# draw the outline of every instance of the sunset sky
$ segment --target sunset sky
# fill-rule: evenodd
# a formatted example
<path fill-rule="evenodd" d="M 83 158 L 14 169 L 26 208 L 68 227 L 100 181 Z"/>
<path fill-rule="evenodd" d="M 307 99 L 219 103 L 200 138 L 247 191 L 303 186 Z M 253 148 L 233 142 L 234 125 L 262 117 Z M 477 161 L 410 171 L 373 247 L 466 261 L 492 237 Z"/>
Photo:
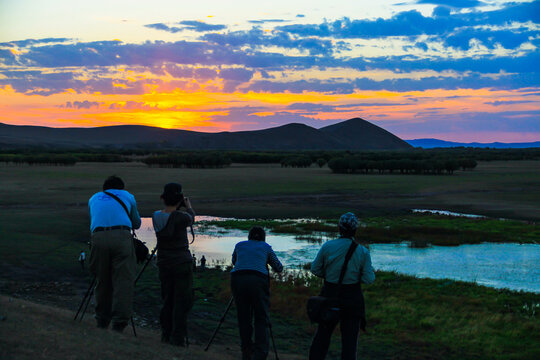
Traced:
<path fill-rule="evenodd" d="M 293 122 L 305 123 L 317 128 L 355 117 L 370 121 L 405 139 L 430 138 L 464 142 L 519 142 L 540 141 L 540 1 L 463 0 L 361 1 L 344 0 L 198 1 L 164 0 L 142 1 L 0 0 L 0 122 L 19 125 L 39 125 L 57 127 L 87 127 L 126 124 L 137 124 L 211 132 L 261 129 Z"/>

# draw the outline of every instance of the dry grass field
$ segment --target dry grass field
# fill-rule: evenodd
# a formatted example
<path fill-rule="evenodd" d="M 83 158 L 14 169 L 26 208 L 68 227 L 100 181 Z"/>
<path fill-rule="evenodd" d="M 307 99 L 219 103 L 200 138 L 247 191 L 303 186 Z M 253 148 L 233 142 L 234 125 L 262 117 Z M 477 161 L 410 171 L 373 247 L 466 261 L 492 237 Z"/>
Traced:
<path fill-rule="evenodd" d="M 92 194 L 100 190 L 104 179 L 113 174 L 121 176 L 137 199 L 141 215 L 148 216 L 161 206 L 159 195 L 165 183 L 175 181 L 182 183 L 198 214 L 251 218 L 283 218 L 306 217 L 333 218 L 345 211 L 355 211 L 377 230 L 410 219 L 410 208 L 439 209 L 522 220 L 519 224 L 493 220 L 500 228 L 488 222 L 456 221 L 432 217 L 419 217 L 414 224 L 418 229 L 431 226 L 453 230 L 457 226 L 467 234 L 477 231 L 491 233 L 516 226 L 530 237 L 536 233 L 536 222 L 540 217 L 540 161 L 514 161 L 510 162 L 481 162 L 475 170 L 440 176 L 418 175 L 357 175 L 333 174 L 326 168 L 313 167 L 304 169 L 281 168 L 277 165 L 236 165 L 221 169 L 179 169 L 149 168 L 140 163 L 81 163 L 70 167 L 0 165 L 0 293 L 14 297 L 13 302 L 0 296 L 0 316 L 7 316 L 0 324 L 0 359 L 7 359 L 80 359 L 183 358 L 186 353 L 158 344 L 158 334 L 149 327 L 141 330 L 137 341 L 128 334 L 104 336 L 89 323 L 77 324 L 70 321 L 71 313 L 61 309 L 28 303 L 17 299 L 22 298 L 73 310 L 87 285 L 88 279 L 74 258 L 89 240 L 87 202 Z M 537 358 L 540 350 L 534 346 L 538 325 L 537 314 L 533 314 L 539 301 L 537 294 L 498 290 L 452 281 L 421 279 L 380 272 L 376 283 L 366 289 L 372 335 L 361 339 L 360 352 L 369 359 L 501 358 L 514 359 Z M 193 313 L 195 335 L 200 340 L 186 359 L 218 359 L 238 358 L 234 315 L 230 316 L 213 353 L 206 357 L 199 343 L 208 338 L 227 302 L 227 274 L 210 271 L 196 279 L 197 303 Z M 283 354 L 282 359 L 303 358 L 314 328 L 298 315 L 309 294 L 316 293 L 316 289 L 306 289 L 293 279 L 274 288 L 276 294 L 274 314 L 279 350 L 300 355 Z M 155 269 L 149 269 L 142 278 L 136 301 L 138 309 L 145 309 L 149 318 L 156 318 L 160 300 Z M 330 351 L 337 356 L 338 350 L 335 345 Z"/>

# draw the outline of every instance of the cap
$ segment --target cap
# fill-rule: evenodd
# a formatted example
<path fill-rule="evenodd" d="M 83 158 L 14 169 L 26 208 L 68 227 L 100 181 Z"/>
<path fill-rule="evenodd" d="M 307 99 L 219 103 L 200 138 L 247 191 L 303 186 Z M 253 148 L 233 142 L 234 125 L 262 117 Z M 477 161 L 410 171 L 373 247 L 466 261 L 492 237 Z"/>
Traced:
<path fill-rule="evenodd" d="M 169 183 L 165 185 L 164 188 L 162 196 L 169 195 L 181 195 L 182 193 L 182 188 L 181 184 L 177 183 Z"/>
<path fill-rule="evenodd" d="M 351 212 L 347 212 L 340 217 L 339 222 L 339 227 L 345 230 L 354 230 L 358 228 L 358 219 L 355 215 L 355 214 Z"/>

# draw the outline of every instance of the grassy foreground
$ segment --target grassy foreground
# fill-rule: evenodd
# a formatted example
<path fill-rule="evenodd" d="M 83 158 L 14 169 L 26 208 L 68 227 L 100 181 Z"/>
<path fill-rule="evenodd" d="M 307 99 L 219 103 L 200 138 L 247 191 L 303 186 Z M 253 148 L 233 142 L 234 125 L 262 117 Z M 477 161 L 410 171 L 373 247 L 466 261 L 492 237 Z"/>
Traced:
<path fill-rule="evenodd" d="M 421 279 L 378 271 L 376 283 L 364 288 L 367 309 L 368 333 L 360 335 L 358 357 L 364 359 L 537 359 L 540 353 L 538 344 L 540 300 L 537 294 L 499 290 L 454 281 Z M 0 358 L 5 359 L 59 359 L 117 359 L 146 358 L 181 359 L 186 354 L 182 351 L 159 343 L 158 318 L 160 304 L 159 287 L 156 270 L 150 267 L 137 288 L 135 307 L 139 337 L 134 339 L 128 328 L 122 336 L 96 329 L 90 315 L 82 325 L 71 320 L 80 296 L 80 290 L 68 305 L 72 312 L 13 299 L 10 303 L 5 296 L 0 296 L 0 316 L 8 316 L 0 324 Z M 190 359 L 230 359 L 239 357 L 239 345 L 235 306 L 231 308 L 209 354 L 202 351 L 224 311 L 230 297 L 229 274 L 218 269 L 195 273 L 196 302 L 189 318 L 189 329 L 192 342 Z M 320 280 L 288 273 L 279 281 L 272 281 L 271 318 L 276 343 L 281 359 L 300 359 L 306 357 L 315 328 L 306 318 L 305 303 L 308 297 L 318 292 Z M 339 330 L 335 331 L 328 359 L 338 359 L 340 353 Z M 21 290 L 13 296 L 21 296 Z"/>

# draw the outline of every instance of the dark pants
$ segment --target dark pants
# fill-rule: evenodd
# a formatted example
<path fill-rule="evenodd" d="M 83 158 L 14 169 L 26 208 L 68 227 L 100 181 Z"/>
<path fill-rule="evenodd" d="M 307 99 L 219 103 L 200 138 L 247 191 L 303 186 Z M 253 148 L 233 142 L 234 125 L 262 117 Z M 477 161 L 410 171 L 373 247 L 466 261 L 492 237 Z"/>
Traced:
<path fill-rule="evenodd" d="M 92 244 L 89 260 L 89 269 L 96 277 L 95 297 L 96 303 L 95 314 L 99 327 L 107 327 L 111 321 L 114 327 L 122 328 L 126 326 L 132 314 L 133 302 L 134 280 L 136 273 L 136 259 L 132 236 L 128 230 L 113 230 L 93 233 L 91 238 Z"/>
<path fill-rule="evenodd" d="M 242 352 L 242 359 L 247 360 L 247 359 L 262 360 L 267 358 L 269 347 L 268 315 L 269 307 L 269 283 L 268 278 L 251 273 L 235 273 L 233 272 L 231 276 L 231 287 L 237 309 L 237 313 Z M 254 319 L 255 340 L 253 344 L 252 340 L 253 326 L 251 325 Z"/>
<path fill-rule="evenodd" d="M 365 329 L 365 315 L 363 294 L 360 285 L 343 285 L 340 294 L 336 284 L 325 283 L 321 292 L 321 296 L 330 297 L 336 297 L 340 299 L 340 316 L 338 321 L 323 323 L 319 324 L 317 331 L 312 341 L 309 354 L 309 360 L 322 360 L 326 357 L 329 347 L 332 333 L 339 321 L 340 325 L 342 347 L 341 360 L 356 360 L 358 335 L 361 327 Z"/>
<path fill-rule="evenodd" d="M 162 339 L 173 342 L 177 344 L 183 344 L 187 336 L 187 315 L 193 305 L 193 281 L 192 262 L 173 265 L 159 266 L 159 276 L 161 283 L 161 291 L 163 303 L 160 316 L 160 320 L 162 331 Z"/>

